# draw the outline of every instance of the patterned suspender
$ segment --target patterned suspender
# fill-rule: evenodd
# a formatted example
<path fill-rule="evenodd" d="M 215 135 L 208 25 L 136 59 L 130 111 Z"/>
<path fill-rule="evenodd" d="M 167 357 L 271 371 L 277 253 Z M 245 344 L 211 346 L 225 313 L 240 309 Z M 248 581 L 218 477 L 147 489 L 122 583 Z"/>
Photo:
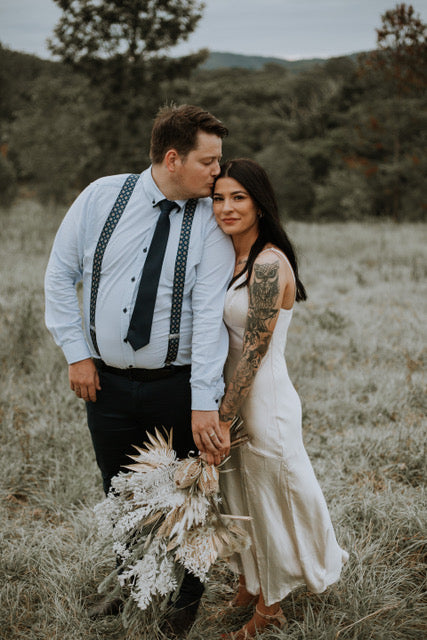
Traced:
<path fill-rule="evenodd" d="M 102 262 L 106 247 L 115 228 L 122 215 L 125 208 L 132 194 L 140 174 L 130 174 L 123 185 L 121 190 L 106 221 L 102 230 L 94 253 L 91 285 L 90 308 L 90 333 L 93 345 L 98 355 L 100 354 L 96 338 L 95 322 L 96 304 L 100 279 Z"/>
<path fill-rule="evenodd" d="M 179 242 L 175 264 L 171 311 L 170 327 L 168 349 L 165 364 L 168 365 L 176 359 L 179 345 L 181 314 L 186 270 L 186 266 L 191 230 L 194 214 L 197 204 L 197 199 L 191 199 L 187 201 L 183 217 Z"/>
<path fill-rule="evenodd" d="M 187 257 L 192 223 L 198 199 L 191 199 L 187 201 L 184 213 L 175 265 L 168 349 L 165 364 L 168 365 L 176 359 L 179 345 L 179 335 Z M 102 262 L 106 247 L 115 228 L 134 190 L 139 174 L 129 174 L 102 229 L 94 254 L 92 274 L 90 302 L 90 333 L 93 345 L 98 355 L 100 354 L 96 338 L 95 322 L 96 304 L 100 279 Z"/>

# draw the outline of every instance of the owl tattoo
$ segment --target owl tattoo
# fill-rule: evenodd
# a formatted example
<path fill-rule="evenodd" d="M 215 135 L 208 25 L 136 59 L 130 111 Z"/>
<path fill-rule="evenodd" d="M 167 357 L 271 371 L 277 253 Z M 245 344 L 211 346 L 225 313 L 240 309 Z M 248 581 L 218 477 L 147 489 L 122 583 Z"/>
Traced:
<path fill-rule="evenodd" d="M 274 263 L 260 264 L 254 264 L 254 280 L 250 288 L 251 312 L 248 318 L 251 322 L 251 329 L 256 331 L 256 333 L 267 331 L 266 321 L 274 316 L 277 312 L 277 298 L 279 294 L 279 279 L 278 275 L 279 269 L 279 261 Z"/>

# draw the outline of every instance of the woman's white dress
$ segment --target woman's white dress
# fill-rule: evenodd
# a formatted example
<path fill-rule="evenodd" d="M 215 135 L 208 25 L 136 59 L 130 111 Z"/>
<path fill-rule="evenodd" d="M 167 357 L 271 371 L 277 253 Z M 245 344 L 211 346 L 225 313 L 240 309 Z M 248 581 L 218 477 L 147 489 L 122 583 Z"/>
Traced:
<path fill-rule="evenodd" d="M 225 512 L 237 515 L 248 515 L 253 519 L 240 525 L 247 528 L 253 541 L 250 549 L 233 558 L 231 566 L 245 576 L 247 590 L 252 594 L 258 594 L 261 587 L 267 606 L 279 601 L 295 588 L 305 584 L 309 591 L 319 593 L 338 580 L 343 564 L 349 556 L 337 543 L 325 500 L 304 447 L 302 437 L 300 399 L 289 377 L 284 354 L 288 329 L 292 316 L 292 310 L 281 309 L 267 352 L 262 361 L 249 393 L 239 412 L 251 442 L 232 450 L 230 459 L 225 468 L 234 470 L 220 474 Z M 235 289 L 244 279 L 244 275 L 228 290 L 225 306 L 224 319 L 229 331 L 230 345 L 225 371 L 226 382 L 230 379 L 242 353 L 243 339 L 248 309 L 248 287 Z M 276 250 L 284 260 L 284 255 Z"/>

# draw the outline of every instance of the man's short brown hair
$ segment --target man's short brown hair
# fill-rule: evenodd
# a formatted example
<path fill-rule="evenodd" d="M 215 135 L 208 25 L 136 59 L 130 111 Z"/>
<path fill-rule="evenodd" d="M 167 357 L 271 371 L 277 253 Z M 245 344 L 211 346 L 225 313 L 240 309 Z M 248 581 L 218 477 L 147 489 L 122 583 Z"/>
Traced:
<path fill-rule="evenodd" d="M 213 115 L 199 107 L 190 105 L 164 107 L 160 109 L 154 122 L 151 136 L 150 155 L 153 164 L 160 164 L 168 150 L 173 148 L 183 157 L 187 156 L 190 151 L 196 148 L 198 130 L 223 138 L 228 134 L 227 128 Z"/>

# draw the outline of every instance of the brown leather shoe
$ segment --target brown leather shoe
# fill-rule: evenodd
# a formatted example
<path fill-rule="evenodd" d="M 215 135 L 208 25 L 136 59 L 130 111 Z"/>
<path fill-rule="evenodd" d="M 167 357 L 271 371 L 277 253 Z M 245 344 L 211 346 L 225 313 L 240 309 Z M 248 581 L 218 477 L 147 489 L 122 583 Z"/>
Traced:
<path fill-rule="evenodd" d="M 111 596 L 106 596 L 96 604 L 92 606 L 88 609 L 88 616 L 93 619 L 100 617 L 112 615 L 118 615 L 121 611 L 124 605 L 123 599 L 119 597 L 112 598 Z"/>

